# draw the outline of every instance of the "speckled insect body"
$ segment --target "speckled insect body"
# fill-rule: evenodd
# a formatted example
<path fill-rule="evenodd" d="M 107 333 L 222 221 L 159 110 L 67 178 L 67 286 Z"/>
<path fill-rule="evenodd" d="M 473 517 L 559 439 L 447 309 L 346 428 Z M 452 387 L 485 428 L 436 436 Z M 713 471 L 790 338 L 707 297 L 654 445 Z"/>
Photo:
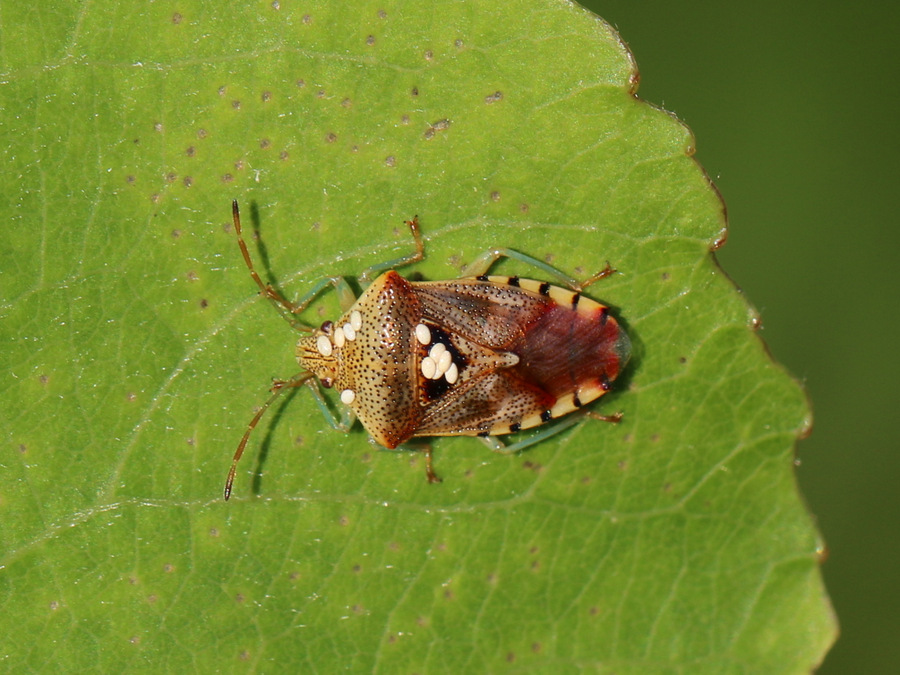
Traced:
<path fill-rule="evenodd" d="M 581 295 L 578 285 L 546 265 L 511 250 L 490 251 L 468 268 L 472 277 L 443 281 L 408 281 L 391 268 L 423 259 L 424 251 L 416 219 L 407 222 L 416 241 L 416 254 L 371 269 L 360 278 L 380 273 L 354 303 L 341 279 L 328 279 L 296 306 L 288 302 L 256 275 L 241 235 L 236 202 L 233 217 L 244 258 L 263 294 L 270 298 L 297 328 L 308 333 L 299 339 L 296 352 L 302 372 L 290 380 L 276 382 L 273 395 L 252 421 L 237 450 L 225 490 L 228 499 L 237 464 L 251 432 L 264 411 L 285 387 L 309 385 L 322 404 L 317 384 L 337 390 L 346 409 L 342 420 L 332 425 L 347 431 L 355 417 L 378 444 L 394 449 L 412 438 L 434 436 L 480 436 L 497 451 L 505 447 L 494 437 L 535 427 L 570 414 L 606 393 L 629 359 L 631 341 L 605 306 Z M 297 324 L 291 317 L 303 310 L 321 289 L 330 284 L 344 291 L 344 304 L 352 303 L 338 321 L 326 321 L 317 330 Z M 568 281 L 572 289 L 514 276 L 484 276 L 495 259 L 512 255 Z M 438 480 L 431 467 L 430 447 L 425 449 L 428 480 Z M 594 417 L 617 422 L 620 415 Z M 613 272 L 609 267 L 588 283 Z M 521 449 L 521 443 L 505 449 Z"/>

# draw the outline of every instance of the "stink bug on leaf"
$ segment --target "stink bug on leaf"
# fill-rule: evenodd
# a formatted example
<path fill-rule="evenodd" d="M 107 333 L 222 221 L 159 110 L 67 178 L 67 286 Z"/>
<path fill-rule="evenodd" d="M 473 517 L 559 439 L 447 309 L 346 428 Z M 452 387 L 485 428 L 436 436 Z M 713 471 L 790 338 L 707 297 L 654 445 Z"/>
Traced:
<path fill-rule="evenodd" d="M 347 432 L 357 417 L 375 442 L 391 450 L 416 437 L 443 436 L 478 436 L 494 450 L 512 453 L 576 423 L 586 416 L 617 423 L 622 415 L 604 416 L 577 410 L 606 393 L 630 357 L 630 340 L 605 306 L 582 296 L 582 289 L 613 272 L 610 266 L 581 285 L 542 262 L 509 249 L 490 250 L 473 262 L 458 280 L 413 282 L 402 278 L 394 269 L 424 259 L 424 246 L 416 218 L 407 222 L 415 242 L 415 253 L 365 270 L 358 278 L 366 290 L 356 299 L 343 277 L 325 278 L 295 304 L 286 300 L 257 274 L 242 235 L 237 201 L 233 201 L 233 221 L 240 249 L 251 275 L 263 294 L 301 334 L 295 350 L 302 371 L 288 380 L 275 381 L 270 398 L 252 419 L 235 453 L 223 495 L 229 499 L 238 462 L 252 432 L 265 411 L 285 389 L 306 385 L 334 427 Z M 294 319 L 318 294 L 331 285 L 339 292 L 344 315 L 337 321 L 326 321 L 317 330 Z M 502 256 L 530 264 L 562 281 L 568 288 L 514 276 L 486 276 L 487 270 Z M 505 446 L 496 436 L 533 428 L 564 416 L 569 416 L 539 435 Z M 319 386 L 339 390 L 343 415 L 336 419 L 324 399 Z M 426 469 L 429 482 L 439 481 L 432 468 L 430 445 L 425 447 Z"/>

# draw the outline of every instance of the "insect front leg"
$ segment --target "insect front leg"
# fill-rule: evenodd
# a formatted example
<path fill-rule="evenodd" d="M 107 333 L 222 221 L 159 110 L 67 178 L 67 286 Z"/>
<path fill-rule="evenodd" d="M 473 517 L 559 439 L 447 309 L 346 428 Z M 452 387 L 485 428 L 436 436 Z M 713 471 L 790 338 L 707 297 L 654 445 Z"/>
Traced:
<path fill-rule="evenodd" d="M 580 292 L 598 280 L 611 275 L 616 271 L 608 262 L 603 270 L 584 281 L 580 282 L 541 260 L 509 248 L 497 248 L 486 251 L 463 269 L 460 277 L 476 277 L 485 275 L 492 266 L 501 258 L 510 258 L 534 267 L 551 276 L 572 290 Z"/>
<path fill-rule="evenodd" d="M 425 256 L 424 249 L 424 245 L 419 228 L 418 217 L 414 216 L 412 220 L 404 222 L 409 228 L 414 239 L 415 247 L 415 251 L 405 256 L 374 265 L 363 271 L 358 277 L 361 285 L 366 286 L 379 275 L 385 271 L 405 266 L 423 260 Z"/>
<path fill-rule="evenodd" d="M 315 379 L 311 379 L 306 383 L 311 392 L 315 402 L 323 416 L 331 427 L 335 430 L 345 433 L 349 433 L 356 419 L 356 415 L 350 407 L 345 405 L 340 406 L 341 411 L 339 416 L 335 413 L 329 405 L 322 392 L 319 382 Z"/>

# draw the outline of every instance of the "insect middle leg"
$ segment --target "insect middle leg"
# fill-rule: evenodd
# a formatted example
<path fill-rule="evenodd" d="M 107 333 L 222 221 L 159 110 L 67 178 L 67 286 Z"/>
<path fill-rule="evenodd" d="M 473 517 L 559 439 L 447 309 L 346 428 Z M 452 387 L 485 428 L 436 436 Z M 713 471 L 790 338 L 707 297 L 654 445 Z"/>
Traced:
<path fill-rule="evenodd" d="M 580 292 L 595 282 L 612 274 L 616 271 L 608 262 L 603 270 L 584 281 L 580 282 L 541 260 L 515 250 L 507 248 L 496 248 L 486 251 L 464 268 L 461 274 L 462 277 L 475 277 L 483 275 L 501 258 L 508 258 L 517 260 L 540 270 L 552 277 L 574 291 Z"/>

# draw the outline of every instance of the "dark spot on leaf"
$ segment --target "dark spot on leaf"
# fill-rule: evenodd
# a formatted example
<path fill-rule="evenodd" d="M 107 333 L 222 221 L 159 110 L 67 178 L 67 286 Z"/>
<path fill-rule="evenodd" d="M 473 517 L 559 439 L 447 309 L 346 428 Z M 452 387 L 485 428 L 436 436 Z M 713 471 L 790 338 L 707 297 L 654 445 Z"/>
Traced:
<path fill-rule="evenodd" d="M 179 13 L 175 12 L 172 16 L 171 20 L 173 24 L 177 25 L 181 24 L 183 20 L 183 16 Z"/>
<path fill-rule="evenodd" d="M 501 91 L 497 91 L 485 97 L 485 104 L 491 104 L 501 101 L 503 98 L 503 94 Z"/>
<path fill-rule="evenodd" d="M 393 155 L 386 157 L 384 162 L 387 167 L 394 167 L 395 165 L 395 159 Z"/>
<path fill-rule="evenodd" d="M 208 132 L 205 128 L 202 128 L 198 129 L 197 134 L 198 138 L 203 139 L 207 137 L 208 136 Z"/>
<path fill-rule="evenodd" d="M 223 183 L 229 183 L 233 181 L 233 177 L 231 173 L 227 173 L 223 175 L 221 179 Z"/>
<path fill-rule="evenodd" d="M 375 44 L 375 37 L 372 35 L 368 35 L 366 39 L 366 45 L 371 46 Z"/>
<path fill-rule="evenodd" d="M 271 142 L 268 138 L 264 138 L 259 141 L 259 147 L 262 149 L 267 149 L 271 146 Z"/>
<path fill-rule="evenodd" d="M 191 187 L 193 183 L 193 179 L 191 176 L 187 176 L 183 179 L 183 183 L 185 187 Z"/>
<path fill-rule="evenodd" d="M 195 151 L 196 153 L 194 146 L 189 146 L 186 150 L 185 152 L 186 156 L 191 157 L 195 156 Z"/>
<path fill-rule="evenodd" d="M 272 99 L 272 95 L 270 91 L 265 91 L 261 93 L 261 98 L 263 102 L 267 102 L 271 100 Z"/>
<path fill-rule="evenodd" d="M 233 109 L 238 109 L 242 106 L 240 100 L 233 100 L 231 104 Z"/>
<path fill-rule="evenodd" d="M 495 202 L 499 202 L 501 198 L 501 196 L 500 192 L 495 190 L 490 193 L 490 199 Z"/>

